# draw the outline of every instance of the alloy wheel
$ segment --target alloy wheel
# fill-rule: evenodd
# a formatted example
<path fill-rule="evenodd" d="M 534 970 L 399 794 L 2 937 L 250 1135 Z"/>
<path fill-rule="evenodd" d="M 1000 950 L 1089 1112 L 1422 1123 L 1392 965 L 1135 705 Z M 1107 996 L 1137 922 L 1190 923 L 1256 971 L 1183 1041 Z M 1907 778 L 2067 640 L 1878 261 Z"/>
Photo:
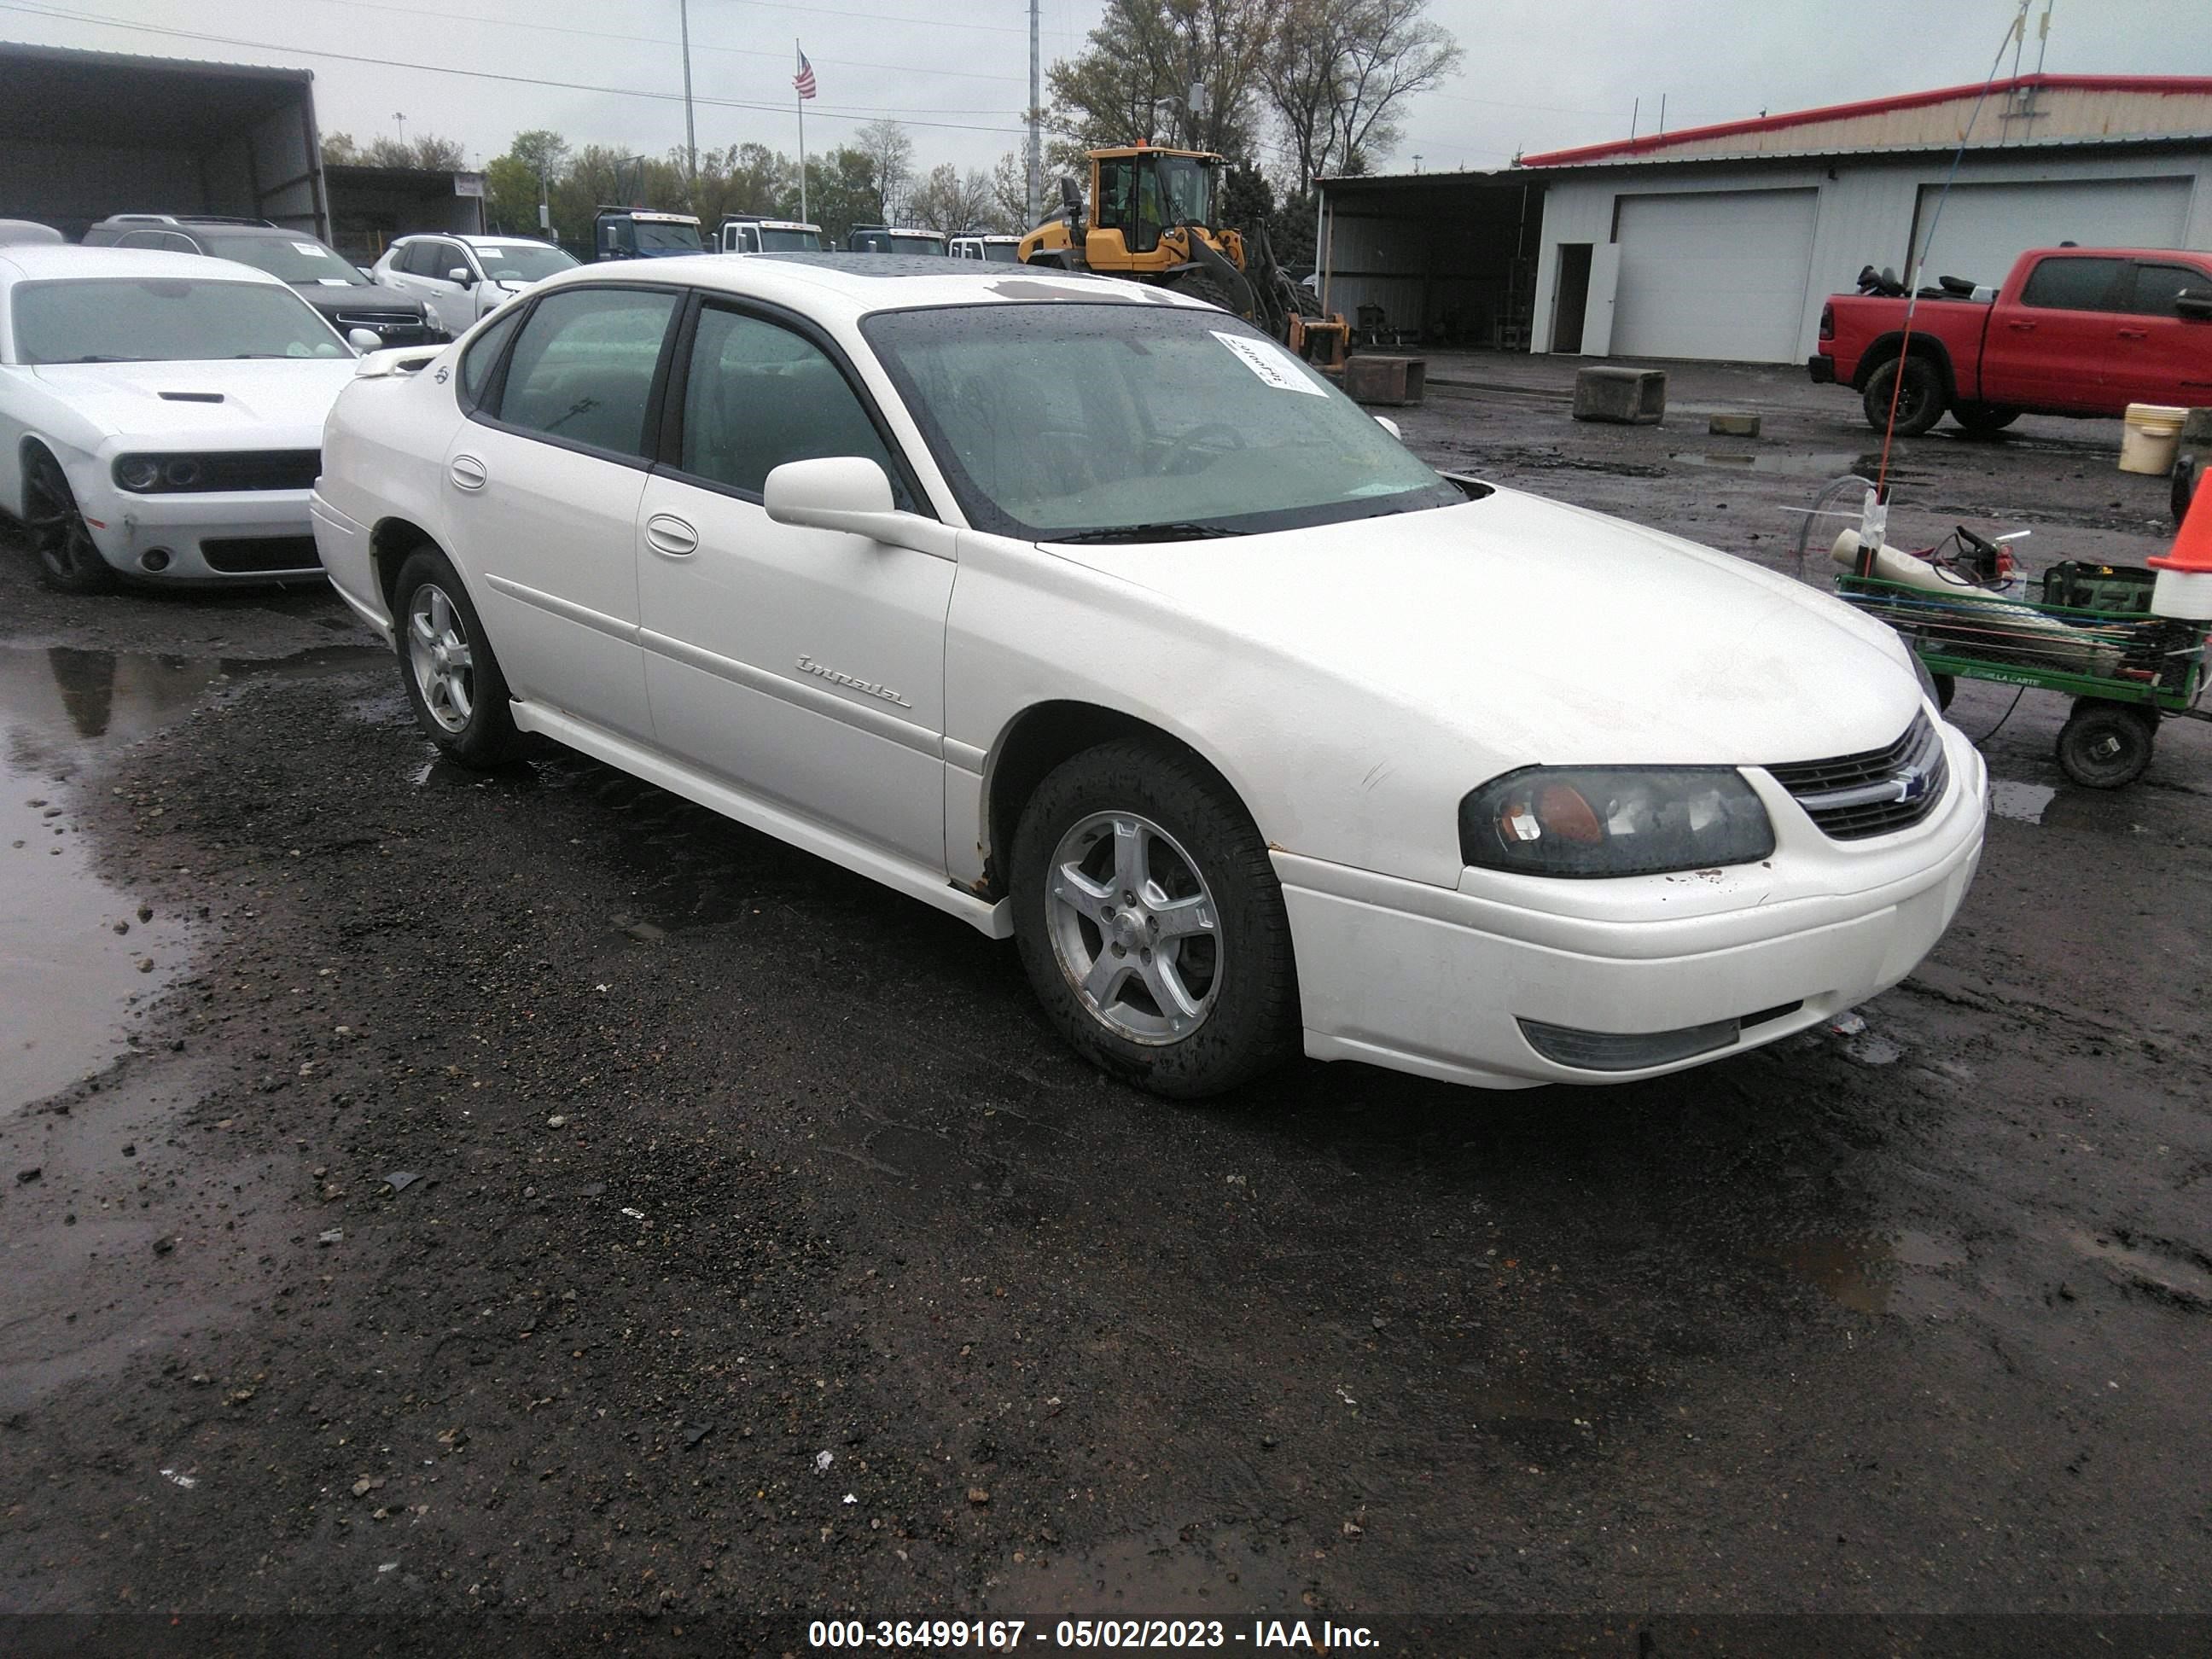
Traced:
<path fill-rule="evenodd" d="M 467 728 L 474 708 L 473 659 L 464 619 L 448 595 L 436 583 L 426 582 L 416 587 L 408 606 L 407 640 L 410 664 L 424 707 L 443 731 L 458 735 Z"/>
<path fill-rule="evenodd" d="M 1103 1026 L 1132 1042 L 1155 1046 L 1182 1042 L 1199 1030 L 1215 1007 L 1224 969 L 1218 906 L 1200 868 L 1186 850 L 1157 823 L 1132 811 L 1091 815 L 1069 830 L 1056 848 L 1048 871 L 1047 931 L 1062 969 L 1086 1011 Z"/>
<path fill-rule="evenodd" d="M 48 574 L 58 583 L 73 586 L 83 584 L 104 574 L 105 562 L 95 546 L 64 476 L 53 459 L 41 453 L 33 457 L 26 478 L 27 522 L 32 532 L 34 548 Z"/>

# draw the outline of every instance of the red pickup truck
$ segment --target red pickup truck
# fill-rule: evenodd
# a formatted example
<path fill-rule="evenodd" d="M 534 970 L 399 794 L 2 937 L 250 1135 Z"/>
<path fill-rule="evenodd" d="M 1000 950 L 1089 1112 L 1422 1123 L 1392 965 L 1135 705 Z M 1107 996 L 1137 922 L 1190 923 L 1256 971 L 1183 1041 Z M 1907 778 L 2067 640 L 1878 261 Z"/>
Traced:
<path fill-rule="evenodd" d="M 2197 407 L 2212 404 L 2212 254 L 2191 252 L 2064 247 L 2023 252 L 1992 301 L 1950 293 L 1918 302 L 1908 343 L 1902 334 L 1907 300 L 1858 294 L 1832 295 L 1822 310 L 1817 352 L 1807 365 L 1814 382 L 1845 385 L 1862 392 L 1866 419 L 1877 431 L 1886 428 L 1894 393 L 1897 433 L 1915 435 L 1933 428 L 1947 409 L 1970 434 L 1994 434 L 2023 413 L 2118 417 L 2131 402 Z"/>

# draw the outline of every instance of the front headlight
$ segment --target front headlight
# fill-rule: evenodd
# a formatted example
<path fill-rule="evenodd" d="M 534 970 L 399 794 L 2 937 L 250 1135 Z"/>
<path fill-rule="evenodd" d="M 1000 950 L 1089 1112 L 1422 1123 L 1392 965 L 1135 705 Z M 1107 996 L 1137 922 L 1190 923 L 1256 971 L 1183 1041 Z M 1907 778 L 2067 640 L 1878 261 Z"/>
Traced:
<path fill-rule="evenodd" d="M 119 488 L 134 492 L 143 492 L 153 490 L 160 482 L 161 465 L 159 458 L 144 455 L 126 455 L 118 458 L 113 465 L 113 478 Z"/>
<path fill-rule="evenodd" d="M 127 454 L 118 457 L 112 466 L 112 477 L 118 488 L 136 493 L 162 491 L 188 491 L 203 487 L 208 475 L 203 458 L 190 455 Z"/>
<path fill-rule="evenodd" d="M 1733 768 L 1534 768 L 1507 774 L 1471 792 L 1460 804 L 1459 825 L 1462 860 L 1471 866 L 1516 873 L 1573 878 L 1619 878 L 1755 862 L 1772 854 L 1775 837 L 1764 806 L 1739 772 Z"/>

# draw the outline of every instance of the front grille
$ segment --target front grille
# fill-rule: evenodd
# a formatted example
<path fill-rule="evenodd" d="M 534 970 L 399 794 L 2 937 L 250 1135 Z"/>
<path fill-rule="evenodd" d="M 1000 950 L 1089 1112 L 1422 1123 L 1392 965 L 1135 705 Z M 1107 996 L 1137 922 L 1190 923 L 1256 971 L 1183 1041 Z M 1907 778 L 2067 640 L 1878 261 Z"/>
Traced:
<path fill-rule="evenodd" d="M 408 313 L 342 311 L 335 313 L 337 321 L 344 326 L 363 326 L 381 331 L 420 329 L 424 322 L 421 317 Z"/>
<path fill-rule="evenodd" d="M 320 561 L 313 536 L 283 537 L 210 538 L 200 542 L 201 554 L 210 568 L 222 574 L 264 574 L 320 568 Z"/>
<path fill-rule="evenodd" d="M 236 452 L 206 453 L 193 458 L 200 463 L 199 473 L 184 489 L 189 493 L 312 489 L 321 468 L 319 449 L 261 452 Z M 179 491 L 179 486 L 165 482 L 164 491 Z"/>
<path fill-rule="evenodd" d="M 1923 711 L 1895 742 L 1879 750 L 1821 761 L 1768 766 L 1768 773 L 1800 803 L 1816 825 L 1832 839 L 1863 839 L 1902 830 L 1923 821 L 1941 801 L 1948 787 L 1948 760 L 1939 732 Z"/>

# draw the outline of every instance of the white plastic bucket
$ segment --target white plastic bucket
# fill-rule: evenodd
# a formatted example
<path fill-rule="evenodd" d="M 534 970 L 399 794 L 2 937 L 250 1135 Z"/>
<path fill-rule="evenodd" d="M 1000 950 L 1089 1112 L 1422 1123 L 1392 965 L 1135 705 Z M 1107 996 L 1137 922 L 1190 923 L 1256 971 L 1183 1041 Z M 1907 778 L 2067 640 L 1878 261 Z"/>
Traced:
<path fill-rule="evenodd" d="M 2162 475 L 2171 472 L 2175 463 L 2180 430 L 2188 411 L 2183 407 L 2130 403 L 2125 409 L 2123 444 L 2118 463 L 2121 471 L 2141 474 Z"/>

